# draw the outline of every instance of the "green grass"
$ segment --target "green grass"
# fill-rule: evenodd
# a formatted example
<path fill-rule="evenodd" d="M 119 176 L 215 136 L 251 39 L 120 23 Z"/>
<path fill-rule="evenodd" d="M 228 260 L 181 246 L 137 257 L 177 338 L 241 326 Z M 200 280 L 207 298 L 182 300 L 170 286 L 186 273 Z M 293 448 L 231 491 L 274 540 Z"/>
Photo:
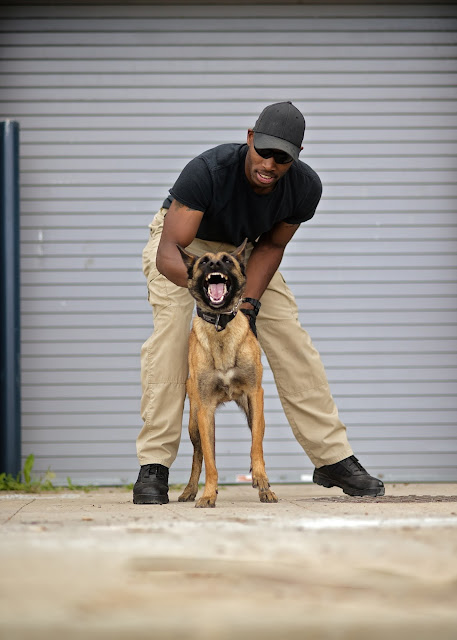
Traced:
<path fill-rule="evenodd" d="M 70 477 L 67 477 L 67 487 L 56 487 L 52 482 L 56 474 L 48 469 L 44 475 L 37 478 L 32 478 L 32 473 L 35 459 L 33 454 L 30 454 L 25 461 L 23 470 L 14 477 L 12 474 L 0 473 L 0 491 L 13 491 L 27 493 L 37 493 L 49 491 L 74 490 L 83 491 L 87 492 L 98 488 L 92 485 L 86 486 L 73 485 Z"/>
<path fill-rule="evenodd" d="M 52 480 L 56 475 L 48 470 L 43 477 L 36 479 L 32 479 L 32 473 L 34 462 L 34 455 L 30 454 L 25 461 L 23 470 L 18 473 L 16 477 L 11 474 L 0 473 L 0 491 L 17 491 L 29 493 L 35 493 L 43 491 L 52 491 L 57 488 L 52 484 Z"/>

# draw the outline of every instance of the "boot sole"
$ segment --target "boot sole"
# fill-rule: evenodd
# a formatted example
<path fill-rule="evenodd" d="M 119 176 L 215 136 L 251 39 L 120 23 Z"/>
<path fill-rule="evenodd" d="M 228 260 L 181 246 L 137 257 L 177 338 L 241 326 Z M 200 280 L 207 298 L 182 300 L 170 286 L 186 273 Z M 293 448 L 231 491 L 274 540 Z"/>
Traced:
<path fill-rule="evenodd" d="M 168 496 L 158 496 L 142 495 L 138 495 L 133 497 L 133 503 L 136 504 L 166 504 L 170 502 Z"/>
<path fill-rule="evenodd" d="M 315 484 L 329 488 L 336 486 L 342 489 L 344 494 L 354 497 L 376 497 L 385 495 L 385 486 L 375 488 L 359 489 L 348 487 L 330 480 L 326 477 L 320 476 L 315 472 L 313 476 L 313 481 Z"/>

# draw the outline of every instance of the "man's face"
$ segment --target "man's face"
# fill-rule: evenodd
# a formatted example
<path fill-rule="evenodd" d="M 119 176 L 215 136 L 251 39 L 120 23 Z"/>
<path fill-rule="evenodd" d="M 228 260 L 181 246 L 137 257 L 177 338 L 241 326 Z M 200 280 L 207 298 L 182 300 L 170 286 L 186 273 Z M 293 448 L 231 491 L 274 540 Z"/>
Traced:
<path fill-rule="evenodd" d="M 262 194 L 266 194 L 272 191 L 280 179 L 285 175 L 293 163 L 281 164 L 275 162 L 274 157 L 266 158 L 261 157 L 256 151 L 254 147 L 254 134 L 253 130 L 249 129 L 247 138 L 248 150 L 245 163 L 245 171 L 248 181 L 256 193 Z"/>

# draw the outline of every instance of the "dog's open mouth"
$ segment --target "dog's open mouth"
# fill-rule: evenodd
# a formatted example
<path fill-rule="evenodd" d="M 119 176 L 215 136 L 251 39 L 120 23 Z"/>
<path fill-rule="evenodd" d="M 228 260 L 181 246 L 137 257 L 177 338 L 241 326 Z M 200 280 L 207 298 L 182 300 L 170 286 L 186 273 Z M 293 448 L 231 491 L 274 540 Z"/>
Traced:
<path fill-rule="evenodd" d="M 230 289 L 230 282 L 227 276 L 218 272 L 208 274 L 205 279 L 205 290 L 210 301 L 213 306 L 221 306 L 224 302 Z"/>

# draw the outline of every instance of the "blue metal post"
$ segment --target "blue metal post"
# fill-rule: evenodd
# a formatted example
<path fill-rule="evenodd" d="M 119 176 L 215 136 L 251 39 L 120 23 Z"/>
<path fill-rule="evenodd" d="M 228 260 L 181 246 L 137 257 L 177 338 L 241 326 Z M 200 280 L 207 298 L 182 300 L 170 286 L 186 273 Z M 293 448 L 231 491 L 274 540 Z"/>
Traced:
<path fill-rule="evenodd" d="M 0 412 L 0 471 L 16 475 L 21 470 L 21 423 L 20 400 L 20 305 L 19 210 L 19 126 L 17 122 L 4 121 L 0 123 L 0 309 L 1 316 L 0 337 L 0 357 L 1 361 L 0 380 L 1 385 Z"/>

